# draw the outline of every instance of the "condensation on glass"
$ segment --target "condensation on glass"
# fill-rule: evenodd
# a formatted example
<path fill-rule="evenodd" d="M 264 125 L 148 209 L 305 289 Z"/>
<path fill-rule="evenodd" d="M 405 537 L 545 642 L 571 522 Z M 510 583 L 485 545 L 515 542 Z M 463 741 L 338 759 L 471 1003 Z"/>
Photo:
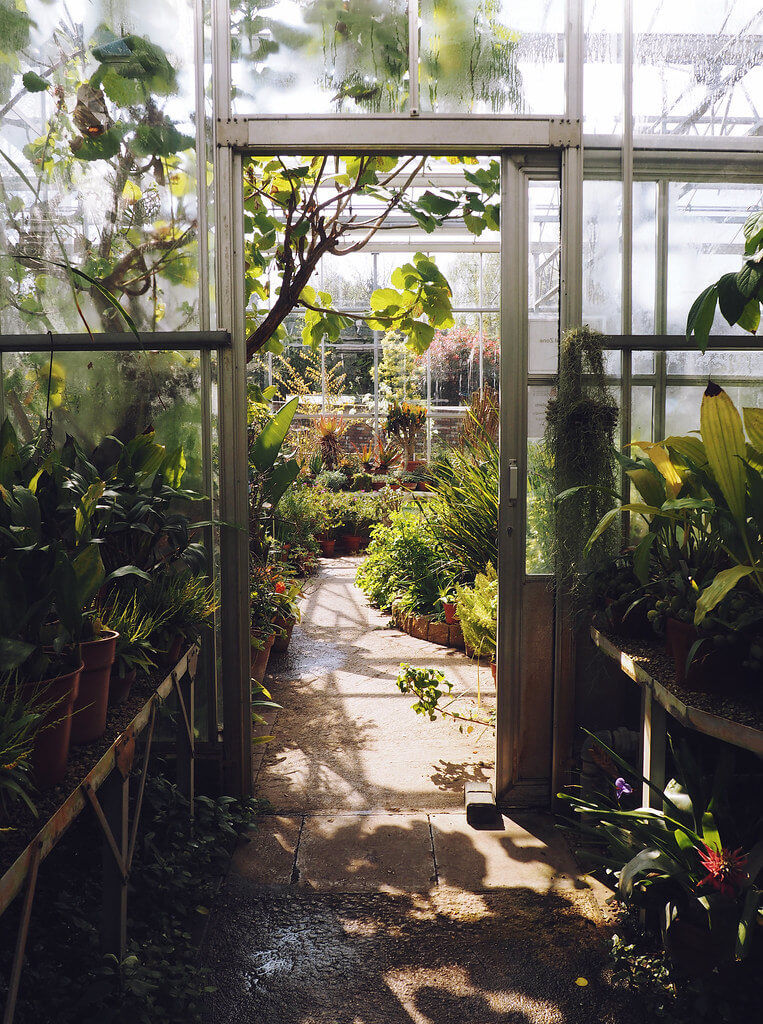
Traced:
<path fill-rule="evenodd" d="M 565 108 L 565 5 L 563 0 L 553 0 L 543 3 L 531 0 L 421 0 L 419 76 L 422 111 L 463 113 L 563 114 Z"/>
<path fill-rule="evenodd" d="M 759 98 L 763 89 L 763 12 L 759 0 L 688 0 L 678 3 L 661 0 L 640 0 L 633 4 L 634 20 L 633 111 L 635 134 L 722 136 L 756 135 L 760 127 Z"/>
<path fill-rule="evenodd" d="M 27 5 L 11 3 L 10 28 L 0 43 L 0 178 L 0 331 L 14 333 L 101 331 L 126 330 L 106 292 L 124 305 L 139 330 L 172 330 L 199 327 L 193 7 L 191 0 L 122 0 L 73 5 L 32 0 Z M 71 265 L 87 276 L 72 275 Z"/>

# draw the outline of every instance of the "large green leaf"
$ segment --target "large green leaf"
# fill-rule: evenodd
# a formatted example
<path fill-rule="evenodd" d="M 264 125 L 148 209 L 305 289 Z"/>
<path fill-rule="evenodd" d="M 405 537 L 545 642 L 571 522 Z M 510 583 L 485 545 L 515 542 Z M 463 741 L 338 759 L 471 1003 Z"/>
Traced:
<path fill-rule="evenodd" d="M 265 499 L 274 510 L 287 489 L 297 478 L 299 474 L 299 464 L 295 459 L 291 459 L 286 462 L 275 466 L 268 475 L 264 489 Z"/>
<path fill-rule="evenodd" d="M 8 672 L 20 666 L 29 656 L 35 650 L 34 645 L 23 641 L 5 637 L 0 637 L 0 672 Z"/>
<path fill-rule="evenodd" d="M 626 471 L 629 477 L 643 500 L 648 504 L 654 506 L 660 506 L 664 501 L 666 496 L 664 479 L 659 479 L 653 472 L 646 468 L 639 468 Z"/>
<path fill-rule="evenodd" d="M 271 419 L 259 433 L 250 449 L 250 457 L 257 471 L 263 473 L 268 472 L 273 466 L 275 462 L 298 407 L 299 400 L 297 396 L 288 402 Z"/>
<path fill-rule="evenodd" d="M 717 283 L 719 308 L 722 314 L 729 324 L 736 324 L 748 301 L 747 297 L 741 292 L 737 283 L 737 273 L 727 273 L 722 276 Z"/>
<path fill-rule="evenodd" d="M 743 227 L 743 232 L 745 239 L 745 256 L 753 255 L 763 243 L 763 211 L 757 211 L 748 218 Z"/>
<path fill-rule="evenodd" d="M 714 283 L 700 293 L 690 309 L 687 319 L 686 330 L 686 336 L 689 341 L 693 334 L 699 348 L 703 353 L 706 349 L 709 335 L 713 322 L 718 299 L 718 286 Z"/>
<path fill-rule="evenodd" d="M 754 566 L 744 565 L 737 565 L 718 572 L 710 585 L 703 590 L 697 602 L 694 619 L 694 624 L 699 625 L 710 611 L 743 579 L 751 575 L 755 570 Z"/>
<path fill-rule="evenodd" d="M 731 399 L 723 389 L 711 381 L 703 395 L 700 414 L 700 429 L 710 468 L 715 479 L 732 514 L 739 523 L 744 523 L 745 513 L 746 476 L 744 462 L 746 455 L 745 439 L 741 419 Z"/>
<path fill-rule="evenodd" d="M 632 893 L 633 885 L 637 878 L 646 873 L 660 872 L 672 876 L 682 873 L 683 869 L 678 863 L 669 857 L 663 852 L 657 849 L 646 849 L 637 854 L 634 858 L 625 865 L 620 873 L 618 887 L 623 894 L 628 897 Z"/>

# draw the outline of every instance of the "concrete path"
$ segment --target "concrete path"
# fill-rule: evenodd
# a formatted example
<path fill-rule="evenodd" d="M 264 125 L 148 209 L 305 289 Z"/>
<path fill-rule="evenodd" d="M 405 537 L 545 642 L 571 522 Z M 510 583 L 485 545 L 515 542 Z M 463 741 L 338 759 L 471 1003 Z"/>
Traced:
<path fill-rule="evenodd" d="M 602 944 L 602 912 L 592 889 L 580 875 L 550 815 L 526 813 L 508 815 L 488 831 L 469 827 L 463 812 L 464 781 L 490 779 L 494 749 L 492 732 L 461 733 L 454 723 L 423 720 L 394 685 L 400 662 L 440 667 L 454 683 L 463 707 L 475 706 L 478 670 L 464 655 L 417 640 L 388 627 L 386 617 L 369 608 L 353 582 L 359 559 L 324 560 L 319 576 L 308 585 L 301 626 L 296 627 L 289 653 L 272 660 L 268 686 L 283 708 L 268 724 L 274 739 L 256 749 L 256 795 L 269 799 L 273 811 L 235 855 L 232 870 L 216 907 L 204 952 L 219 990 L 209 998 L 207 1020 L 216 1024 L 520 1024 L 584 1024 L 638 1021 L 623 995 L 612 989 Z M 488 670 L 479 670 L 483 702 L 489 706 L 495 695 Z"/>

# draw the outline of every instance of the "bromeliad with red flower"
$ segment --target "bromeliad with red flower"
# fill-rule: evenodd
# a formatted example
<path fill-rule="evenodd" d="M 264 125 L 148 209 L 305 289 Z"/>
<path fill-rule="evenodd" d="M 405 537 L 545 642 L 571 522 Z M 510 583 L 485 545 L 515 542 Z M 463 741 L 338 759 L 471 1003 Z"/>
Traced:
<path fill-rule="evenodd" d="M 736 897 L 748 880 L 748 874 L 746 868 L 748 858 L 742 851 L 741 847 L 733 851 L 723 846 L 719 851 L 703 843 L 705 849 L 699 852 L 699 859 L 708 874 L 699 882 L 698 886 L 708 885 L 724 895 Z"/>

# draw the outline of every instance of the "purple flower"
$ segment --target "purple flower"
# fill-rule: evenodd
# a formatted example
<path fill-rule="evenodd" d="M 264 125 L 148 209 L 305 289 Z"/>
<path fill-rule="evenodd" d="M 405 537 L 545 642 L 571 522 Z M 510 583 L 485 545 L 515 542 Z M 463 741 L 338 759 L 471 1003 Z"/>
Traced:
<path fill-rule="evenodd" d="M 620 777 L 615 780 L 615 788 L 618 801 L 620 800 L 623 795 L 629 795 L 633 793 L 633 787 L 627 783 L 624 778 Z"/>

